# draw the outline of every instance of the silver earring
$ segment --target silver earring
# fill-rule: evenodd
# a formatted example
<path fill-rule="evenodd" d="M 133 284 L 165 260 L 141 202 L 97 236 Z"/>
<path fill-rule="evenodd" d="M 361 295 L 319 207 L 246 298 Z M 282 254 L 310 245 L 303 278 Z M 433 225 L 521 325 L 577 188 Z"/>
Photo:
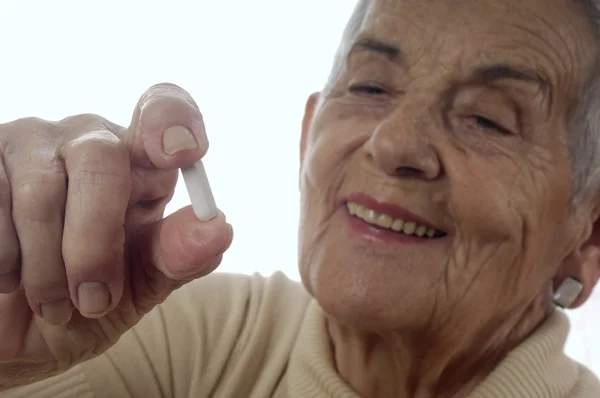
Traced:
<path fill-rule="evenodd" d="M 567 308 L 571 306 L 579 296 L 583 289 L 583 285 L 580 281 L 573 277 L 569 277 L 564 280 L 560 286 L 556 291 L 553 296 L 553 300 L 555 305 L 562 308 Z"/>

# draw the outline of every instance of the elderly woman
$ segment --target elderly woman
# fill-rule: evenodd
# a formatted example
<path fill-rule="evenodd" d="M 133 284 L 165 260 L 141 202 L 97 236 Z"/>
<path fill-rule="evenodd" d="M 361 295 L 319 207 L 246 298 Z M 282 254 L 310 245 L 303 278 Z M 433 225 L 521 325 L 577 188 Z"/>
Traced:
<path fill-rule="evenodd" d="M 162 212 L 173 191 L 178 168 L 191 165 L 208 150 L 202 120 L 194 101 L 181 89 L 167 85 L 155 86 L 141 98 L 129 128 L 121 128 L 96 116 L 80 116 L 54 123 L 27 118 L 0 127 L 1 146 L 0 260 L 0 397 L 459 397 L 588 398 L 600 396 L 600 383 L 591 372 L 562 354 L 569 327 L 563 309 L 583 305 L 600 276 L 600 137 L 599 2 L 595 0 L 472 0 L 458 1 L 366 0 L 359 3 L 345 33 L 327 86 L 308 100 L 301 138 L 301 218 L 299 245 L 302 286 L 278 274 L 271 277 L 211 274 L 232 240 L 231 230 L 222 214 L 205 223 L 195 219 L 189 207 L 163 219 Z"/>

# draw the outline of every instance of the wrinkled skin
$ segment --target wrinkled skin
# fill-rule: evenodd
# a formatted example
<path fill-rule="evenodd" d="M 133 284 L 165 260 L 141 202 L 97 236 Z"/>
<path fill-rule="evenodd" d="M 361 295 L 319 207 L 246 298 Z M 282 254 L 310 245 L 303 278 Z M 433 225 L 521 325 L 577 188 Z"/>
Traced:
<path fill-rule="evenodd" d="M 214 270 L 231 242 L 232 233 L 222 213 L 206 223 L 197 220 L 189 206 L 163 219 L 163 209 L 173 194 L 179 168 L 191 165 L 206 153 L 208 144 L 200 111 L 188 93 L 174 85 L 156 85 L 146 92 L 134 110 L 131 125 L 126 129 L 95 115 L 79 115 L 56 123 L 31 118 L 0 125 L 0 298 L 0 391 L 49 377 L 100 354 L 115 344 L 119 337 L 177 288 Z M 187 128 L 190 141 L 163 139 L 163 133 L 174 126 Z"/>
<path fill-rule="evenodd" d="M 370 397 L 401 397 L 464 396 L 515 346 L 538 326 L 551 309 L 550 290 L 570 275 L 584 281 L 584 289 L 575 306 L 584 302 L 598 279 L 598 251 L 594 222 L 598 217 L 597 203 L 591 200 L 574 211 L 570 209 L 572 174 L 566 127 L 568 109 L 592 66 L 594 43 L 582 12 L 567 0 L 508 1 L 477 0 L 457 1 L 374 0 L 371 5 L 341 72 L 327 90 L 308 99 L 301 148 L 302 219 L 299 250 L 302 281 L 326 312 L 338 372 L 357 392 Z M 402 207 L 426 219 L 448 235 L 419 244 L 391 243 L 350 228 L 345 200 L 356 191 Z M 534 71 L 544 82 L 507 77 L 491 78 L 499 73 L 476 74 L 480 68 L 500 64 Z M 400 49 L 402 57 L 360 46 L 353 46 L 367 37 Z"/>

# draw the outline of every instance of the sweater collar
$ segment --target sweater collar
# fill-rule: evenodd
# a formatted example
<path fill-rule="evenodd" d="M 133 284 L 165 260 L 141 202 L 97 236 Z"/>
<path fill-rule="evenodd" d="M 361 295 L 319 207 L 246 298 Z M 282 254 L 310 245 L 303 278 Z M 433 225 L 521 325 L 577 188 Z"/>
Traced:
<path fill-rule="evenodd" d="M 468 398 L 566 398 L 577 382 L 579 370 L 578 364 L 562 353 L 570 327 L 568 317 L 560 310 L 556 310 L 545 320 L 531 336 L 510 352 L 507 356 L 483 382 L 470 394 Z M 316 397 L 325 396 L 335 398 L 360 398 L 336 373 L 325 322 L 325 315 L 316 301 L 312 300 L 305 315 L 297 341 L 293 350 L 289 365 L 288 391 L 293 393 L 293 397 Z"/>

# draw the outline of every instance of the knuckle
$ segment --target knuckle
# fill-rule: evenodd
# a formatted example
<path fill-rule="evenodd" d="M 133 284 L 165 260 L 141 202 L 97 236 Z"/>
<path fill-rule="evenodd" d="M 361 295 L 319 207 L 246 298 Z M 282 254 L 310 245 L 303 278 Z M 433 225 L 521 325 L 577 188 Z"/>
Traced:
<path fill-rule="evenodd" d="M 62 152 L 63 156 L 68 155 L 82 155 L 93 156 L 95 152 L 101 152 L 102 156 L 118 156 L 122 157 L 126 155 L 127 151 L 124 144 L 117 135 L 104 128 L 101 127 L 96 129 L 92 129 L 74 138 L 65 144 Z"/>
<path fill-rule="evenodd" d="M 174 120 L 180 122 L 188 123 L 193 120 L 202 121 L 203 119 L 202 113 L 196 105 L 183 98 L 174 96 L 158 97 L 144 104 L 141 109 L 141 123 L 143 130 L 161 130 L 169 126 L 166 124 Z"/>
<path fill-rule="evenodd" d="M 66 196 L 66 175 L 62 172 L 43 170 L 32 170 L 22 174 L 14 180 L 12 185 L 13 197 L 13 211 L 17 217 L 31 221 L 46 223 L 54 220 L 59 215 L 56 210 L 57 207 L 63 207 Z"/>
<path fill-rule="evenodd" d="M 64 130 L 76 129 L 80 129 L 87 126 L 102 126 L 106 121 L 104 118 L 96 114 L 90 113 L 84 113 L 86 114 L 73 115 L 60 120 L 57 124 Z"/>
<path fill-rule="evenodd" d="M 199 108 L 189 92 L 174 84 L 170 83 L 161 83 L 151 87 L 142 95 L 140 102 L 143 107 L 147 106 L 151 104 L 160 103 L 168 106 L 173 105 L 177 106 L 186 105 L 198 110 Z"/>
<path fill-rule="evenodd" d="M 170 96 L 172 97 L 164 97 L 156 98 L 144 105 L 142 109 L 143 115 L 149 120 L 153 121 L 154 124 L 158 124 L 164 119 L 165 115 L 180 115 L 182 114 L 202 118 L 202 114 L 196 106 L 183 98 Z"/>
<path fill-rule="evenodd" d="M 41 129 L 49 129 L 52 125 L 52 123 L 43 119 L 36 117 L 24 117 L 7 123 L 2 125 L 2 129 L 0 130 L 7 134 L 22 134 L 23 132 L 40 130 Z"/>
<path fill-rule="evenodd" d="M 85 157 L 91 159 L 100 158 L 104 156 L 115 156 L 119 158 L 124 158 L 127 153 L 126 149 L 122 141 L 114 134 L 104 129 L 97 129 L 86 133 L 69 142 L 65 147 L 70 154 L 75 154 L 81 157 Z"/>
<path fill-rule="evenodd" d="M 24 144 L 31 142 L 32 137 L 50 134 L 53 125 L 51 122 L 35 117 L 25 117 L 6 123 L 0 125 L 0 150 L 6 154 L 16 150 L 13 148 L 17 143 Z"/>
<path fill-rule="evenodd" d="M 101 270 L 104 275 L 109 274 L 113 271 L 116 271 L 116 267 L 123 262 L 124 256 L 125 234 L 121 227 L 118 231 L 109 234 L 105 237 L 98 236 L 87 233 L 81 233 L 63 241 L 63 259 L 68 272 L 75 272 L 85 270 L 92 271 L 97 268 Z"/>
<path fill-rule="evenodd" d="M 70 143 L 63 153 L 68 171 L 69 181 L 82 185 L 99 186 L 113 190 L 119 193 L 130 190 L 131 182 L 129 153 L 119 138 L 106 131 L 98 131 L 89 133 Z"/>
<path fill-rule="evenodd" d="M 37 301 L 43 301 L 48 298 L 48 294 L 52 294 L 53 298 L 64 295 L 66 292 L 68 295 L 68 284 L 66 276 L 63 268 L 62 272 L 57 272 L 53 274 L 46 273 L 41 277 L 33 274 L 23 279 L 23 285 L 29 298 L 37 298 Z"/>
<path fill-rule="evenodd" d="M 179 92 L 186 92 L 183 88 L 176 84 L 168 82 L 163 82 L 156 84 L 151 87 L 150 90 L 154 89 L 161 90 L 173 90 Z"/>
<path fill-rule="evenodd" d="M 111 142 L 116 142 L 116 133 L 122 129 L 122 127 L 106 119 L 99 115 L 91 113 L 87 113 L 68 117 L 57 123 L 58 128 L 56 129 L 57 133 L 66 137 L 72 141 L 78 141 L 83 135 L 88 139 L 100 139 Z"/>
<path fill-rule="evenodd" d="M 54 278 L 57 280 L 50 280 L 46 279 L 42 280 L 30 281 L 27 279 L 23 279 L 22 283 L 29 302 L 35 305 L 55 300 L 69 297 L 68 283 L 65 276 L 61 278 Z"/>

